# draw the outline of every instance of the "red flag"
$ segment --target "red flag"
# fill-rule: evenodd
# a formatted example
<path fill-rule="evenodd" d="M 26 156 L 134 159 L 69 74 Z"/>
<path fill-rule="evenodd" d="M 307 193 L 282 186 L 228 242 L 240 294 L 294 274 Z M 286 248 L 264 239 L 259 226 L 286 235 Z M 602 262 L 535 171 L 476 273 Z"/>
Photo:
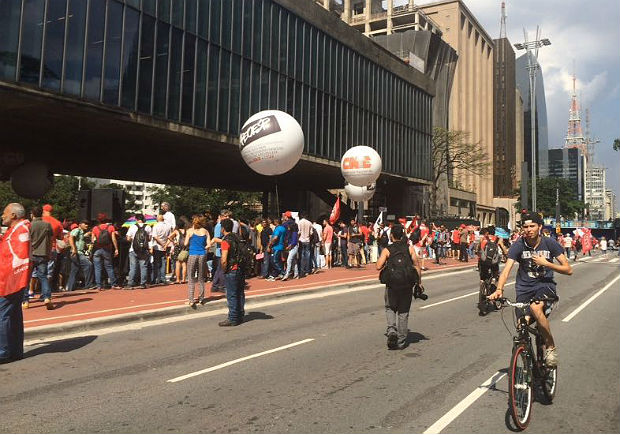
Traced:
<path fill-rule="evenodd" d="M 333 207 L 329 220 L 332 225 L 339 219 L 340 215 L 340 198 L 338 197 Z"/>
<path fill-rule="evenodd" d="M 14 293 L 26 287 L 30 277 L 31 262 L 30 261 L 30 221 L 23 220 L 12 227 L 8 229 L 4 236 L 0 240 L 0 298 Z"/>

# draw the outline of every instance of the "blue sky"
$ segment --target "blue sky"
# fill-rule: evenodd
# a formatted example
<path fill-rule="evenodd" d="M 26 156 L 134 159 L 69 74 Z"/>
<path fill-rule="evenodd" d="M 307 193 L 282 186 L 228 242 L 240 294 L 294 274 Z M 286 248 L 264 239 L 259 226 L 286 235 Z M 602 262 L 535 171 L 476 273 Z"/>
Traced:
<path fill-rule="evenodd" d="M 616 209 L 620 209 L 620 152 L 614 152 L 612 148 L 613 139 L 620 137 L 620 0 L 507 0 L 506 4 L 507 14 L 507 37 L 514 43 L 524 41 L 523 28 L 527 29 L 530 39 L 534 38 L 537 24 L 541 27 L 542 37 L 551 39 L 552 46 L 540 48 L 539 61 L 543 69 L 549 127 L 549 145 L 553 148 L 562 147 L 566 135 L 572 85 L 573 64 L 577 78 L 577 94 L 582 97 L 582 117 L 585 131 L 585 108 L 590 108 L 591 136 L 600 140 L 595 146 L 595 163 L 607 167 L 607 184 L 617 194 Z M 464 0 L 467 6 L 485 29 L 494 38 L 499 38 L 501 0 Z M 432 0 L 416 0 L 416 4 L 432 3 Z M 395 0 L 395 4 L 402 4 L 404 0 Z"/>

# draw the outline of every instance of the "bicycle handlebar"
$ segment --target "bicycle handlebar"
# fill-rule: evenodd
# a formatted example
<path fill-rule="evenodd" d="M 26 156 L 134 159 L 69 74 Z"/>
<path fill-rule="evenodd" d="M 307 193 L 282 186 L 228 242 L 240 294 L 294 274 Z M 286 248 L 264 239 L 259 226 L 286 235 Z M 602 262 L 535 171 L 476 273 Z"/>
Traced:
<path fill-rule="evenodd" d="M 504 306 L 509 306 L 522 309 L 529 307 L 532 303 L 541 302 L 554 302 L 558 300 L 558 296 L 552 297 L 546 296 L 538 299 L 537 297 L 530 299 L 530 302 L 513 302 L 508 299 L 504 297 L 496 299 L 498 301 Z"/>

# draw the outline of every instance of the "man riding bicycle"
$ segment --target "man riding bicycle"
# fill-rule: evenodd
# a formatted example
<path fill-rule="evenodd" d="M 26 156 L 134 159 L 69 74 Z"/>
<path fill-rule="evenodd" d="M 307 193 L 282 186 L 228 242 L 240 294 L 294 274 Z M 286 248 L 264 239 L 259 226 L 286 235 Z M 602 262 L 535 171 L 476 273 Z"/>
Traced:
<path fill-rule="evenodd" d="M 496 290 L 488 299 L 494 300 L 503 297 L 503 289 L 515 262 L 519 263 L 515 285 L 517 302 L 527 302 L 535 298 L 556 297 L 556 284 L 553 278 L 553 273 L 556 272 L 567 275 L 572 275 L 572 268 L 569 264 L 561 245 L 551 237 L 541 237 L 541 231 L 543 224 L 542 218 L 537 212 L 522 215 L 522 226 L 523 236 L 514 243 L 509 250 L 506 265 L 500 276 Z M 547 365 L 553 367 L 557 366 L 558 360 L 557 352 L 553 337 L 550 330 L 549 322 L 544 312 L 544 302 L 535 302 L 530 305 L 530 313 L 537 323 L 537 327 L 543 337 L 546 347 L 544 359 Z M 554 258 L 560 263 L 558 264 L 553 263 Z"/>

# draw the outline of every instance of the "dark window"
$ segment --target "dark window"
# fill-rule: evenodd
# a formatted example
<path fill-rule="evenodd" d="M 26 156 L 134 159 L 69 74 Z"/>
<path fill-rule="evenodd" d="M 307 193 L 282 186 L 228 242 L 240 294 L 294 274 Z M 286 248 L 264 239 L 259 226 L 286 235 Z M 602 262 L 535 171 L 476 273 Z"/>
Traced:
<path fill-rule="evenodd" d="M 210 39 L 209 37 L 211 43 L 220 44 L 221 18 L 221 4 L 222 0 L 212 0 L 210 4 Z"/>
<path fill-rule="evenodd" d="M 137 9 L 141 8 L 140 7 L 140 0 L 125 0 L 127 4 Z"/>
<path fill-rule="evenodd" d="M 196 0 L 186 0 L 185 11 L 185 30 L 192 33 L 196 34 L 197 5 Z"/>
<path fill-rule="evenodd" d="M 105 0 L 90 0 L 88 24 L 86 64 L 84 78 L 84 94 L 85 98 L 96 100 L 100 100 L 102 64 L 104 27 L 105 9 Z"/>
<path fill-rule="evenodd" d="M 229 129 L 231 134 L 238 134 L 239 130 L 239 121 L 240 115 L 239 110 L 240 88 L 241 85 L 240 78 L 241 58 L 237 55 L 233 55 L 231 61 L 231 67 L 230 112 L 230 124 Z"/>
<path fill-rule="evenodd" d="M 301 82 L 295 82 L 295 99 L 294 110 L 293 115 L 296 120 L 301 120 L 302 116 L 302 107 L 304 103 L 303 99 L 302 86 Z"/>
<path fill-rule="evenodd" d="M 121 47 L 122 21 L 122 13 L 123 5 L 115 1 L 110 1 L 108 5 L 108 17 L 107 22 L 105 55 L 104 74 L 104 87 L 103 102 L 107 104 L 117 105 L 119 100 L 120 61 Z"/>
<path fill-rule="evenodd" d="M 232 45 L 232 49 L 233 53 L 237 54 L 241 54 L 242 39 L 243 31 L 242 23 L 243 15 L 243 4 L 242 0 L 234 0 L 234 3 L 232 7 L 232 11 L 233 15 L 232 20 L 233 20 L 232 27 L 232 36 L 233 40 Z"/>
<path fill-rule="evenodd" d="M 279 26 L 280 26 L 279 39 L 279 71 L 284 75 L 287 71 L 287 52 L 288 30 L 288 12 L 284 10 L 281 10 Z"/>
<path fill-rule="evenodd" d="M 260 72 L 260 66 L 255 63 L 252 63 L 251 84 L 252 88 L 251 97 L 251 110 L 250 114 L 254 114 L 260 111 L 260 93 L 261 89 Z"/>
<path fill-rule="evenodd" d="M 139 61 L 138 45 L 139 41 L 139 13 L 131 8 L 126 8 L 125 13 L 125 29 L 123 45 L 122 80 L 122 90 L 121 105 L 133 111 L 135 107 L 136 83 L 137 66 Z"/>
<path fill-rule="evenodd" d="M 171 0 L 158 0 L 158 12 L 157 12 L 159 20 L 165 21 L 166 23 L 170 23 L 170 4 Z"/>
<path fill-rule="evenodd" d="M 199 35 L 205 38 L 209 38 L 209 0 L 198 0 L 198 35 Z"/>
<path fill-rule="evenodd" d="M 269 70 L 263 66 L 261 69 L 261 81 L 260 104 L 260 110 L 264 110 L 269 109 Z"/>
<path fill-rule="evenodd" d="M 252 59 L 256 62 L 260 62 L 262 53 L 261 50 L 262 24 L 262 14 L 263 6 L 262 2 L 252 1 L 253 7 L 253 21 L 252 32 L 250 36 L 253 40 L 253 44 Z"/>
<path fill-rule="evenodd" d="M 271 12 L 271 35 L 270 39 L 271 49 L 271 61 L 270 65 L 273 70 L 278 70 L 280 57 L 279 54 L 279 44 L 280 40 L 279 35 L 279 12 L 280 8 L 275 5 L 272 5 Z"/>
<path fill-rule="evenodd" d="M 184 6 L 185 0 L 172 0 L 172 9 L 171 7 L 172 24 L 177 27 L 181 29 L 183 28 L 184 20 Z"/>
<path fill-rule="evenodd" d="M 160 21 L 157 25 L 157 39 L 156 46 L 155 69 L 155 82 L 154 91 L 153 114 L 164 118 L 166 114 L 166 98 L 168 79 L 169 42 L 170 25 Z"/>
<path fill-rule="evenodd" d="M 153 68 L 155 19 L 148 16 L 143 16 L 140 56 L 140 63 L 138 85 L 138 110 L 145 113 L 151 113 L 151 108 L 152 84 Z"/>
<path fill-rule="evenodd" d="M 304 42 L 303 54 L 304 70 L 304 83 L 310 83 L 310 69 L 311 65 L 310 60 L 310 26 L 304 22 L 304 28 L 303 32 L 304 32 L 303 38 Z"/>
<path fill-rule="evenodd" d="M 286 111 L 286 76 L 283 74 L 278 74 L 278 100 L 277 109 L 282 111 Z"/>
<path fill-rule="evenodd" d="M 271 14 L 270 10 L 273 5 L 269 3 L 265 2 L 263 7 L 262 14 L 262 56 L 261 60 L 263 65 L 268 66 L 270 65 L 270 59 L 271 51 L 270 53 L 271 25 Z"/>
<path fill-rule="evenodd" d="M 241 73 L 242 85 L 241 89 L 240 116 L 241 122 L 244 123 L 249 118 L 250 114 L 250 93 L 251 63 L 249 60 L 243 59 L 243 67 Z"/>
<path fill-rule="evenodd" d="M 62 71 L 66 8 L 66 0 L 59 0 L 49 3 L 45 22 L 46 26 L 45 46 L 43 60 L 44 63 L 43 68 L 42 87 L 57 91 L 61 90 L 60 89 Z"/>
<path fill-rule="evenodd" d="M 65 54 L 65 79 L 63 85 L 63 92 L 74 95 L 80 95 L 80 90 L 82 86 L 82 65 L 84 58 L 84 31 L 86 28 L 86 0 L 69 0 L 69 14 L 67 18 L 67 48 Z"/>
<path fill-rule="evenodd" d="M 295 98 L 294 91 L 294 80 L 292 79 L 287 79 L 287 91 L 286 108 L 286 112 L 292 115 L 294 111 L 294 96 Z"/>
<path fill-rule="evenodd" d="M 15 80 L 18 42 L 21 7 L 21 0 L 5 0 L 0 2 L 0 77 L 5 78 L 12 81 Z"/>
<path fill-rule="evenodd" d="M 25 0 L 23 6 L 23 26 L 22 33 L 26 36 L 22 38 L 20 66 L 20 80 L 27 83 L 38 84 L 41 61 L 41 50 L 43 26 L 44 0 Z"/>
<path fill-rule="evenodd" d="M 270 92 L 269 99 L 269 104 L 268 109 L 276 109 L 278 102 L 277 96 L 278 84 L 278 75 L 276 71 L 270 71 L 270 86 L 269 88 Z"/>
<path fill-rule="evenodd" d="M 142 9 L 145 13 L 154 17 L 156 16 L 156 2 L 152 0 L 145 0 L 144 2 L 143 0 L 143 5 Z"/>
<path fill-rule="evenodd" d="M 217 121 L 218 93 L 219 63 L 219 57 L 220 51 L 219 47 L 210 44 L 209 55 L 208 87 L 207 102 L 207 128 L 214 130 L 216 129 Z"/>
<path fill-rule="evenodd" d="M 207 43 L 198 37 L 197 42 L 197 51 L 196 74 L 196 88 L 194 118 L 194 124 L 203 128 L 205 124 L 205 108 L 206 100 L 207 82 L 208 52 L 207 54 L 208 47 Z"/>
<path fill-rule="evenodd" d="M 295 59 L 295 79 L 299 81 L 303 80 L 303 25 L 304 23 L 300 20 L 296 20 L 296 30 Z"/>
<path fill-rule="evenodd" d="M 252 8 L 253 0 L 243 0 L 243 21 L 241 30 L 242 36 L 243 56 L 247 58 L 251 58 L 252 40 L 253 31 L 252 30 Z"/>
<path fill-rule="evenodd" d="M 228 132 L 229 108 L 230 76 L 230 64 L 231 56 L 229 52 L 225 50 L 221 50 L 220 71 L 218 111 L 218 130 L 222 132 Z"/>
<path fill-rule="evenodd" d="M 221 46 L 229 50 L 231 49 L 232 29 L 232 0 L 222 0 L 221 7 Z"/>
<path fill-rule="evenodd" d="M 181 118 L 183 122 L 191 123 L 193 115 L 194 80 L 194 76 L 195 44 L 195 36 L 186 33 L 185 38 L 184 63 L 183 73 L 182 112 Z"/>
<path fill-rule="evenodd" d="M 296 17 L 292 15 L 288 15 L 288 33 L 287 56 L 288 60 L 287 73 L 288 76 L 292 77 L 294 76 L 295 62 L 295 39 Z"/>
<path fill-rule="evenodd" d="M 178 122 L 179 116 L 180 94 L 181 79 L 183 46 L 183 32 L 173 27 L 171 33 L 170 56 L 170 68 L 168 96 L 168 109 L 167 118 Z"/>
<path fill-rule="evenodd" d="M 316 155 L 317 150 L 316 143 L 316 130 L 317 132 L 316 119 L 317 112 L 316 97 L 317 91 L 311 87 L 310 91 L 309 106 L 309 119 L 308 130 L 309 134 L 307 138 L 308 148 L 308 152 L 311 154 Z"/>

